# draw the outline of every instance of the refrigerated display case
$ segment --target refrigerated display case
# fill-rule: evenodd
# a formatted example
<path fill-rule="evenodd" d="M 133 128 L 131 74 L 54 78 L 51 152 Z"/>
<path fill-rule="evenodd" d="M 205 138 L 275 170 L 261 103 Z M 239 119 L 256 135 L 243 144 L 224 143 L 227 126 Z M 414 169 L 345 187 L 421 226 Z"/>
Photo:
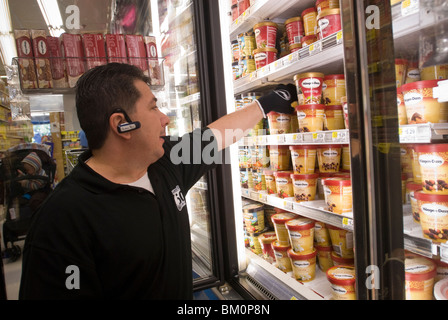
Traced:
<path fill-rule="evenodd" d="M 314 280 L 310 280 L 297 277 L 298 269 L 307 263 L 293 265 L 296 252 L 290 254 L 292 266 L 284 273 L 283 254 L 279 248 L 271 258 L 255 244 L 265 230 L 279 237 L 277 230 L 268 225 L 270 212 L 288 211 L 296 218 L 308 218 L 344 233 L 345 243 L 354 256 L 354 274 L 345 275 L 356 279 L 356 294 L 349 297 L 360 299 L 411 299 L 412 276 L 410 263 L 423 257 L 429 258 L 429 267 L 434 275 L 434 262 L 440 262 L 440 271 L 448 260 L 443 230 L 434 235 L 428 229 L 425 236 L 420 225 L 413 222 L 410 202 L 412 159 L 407 158 L 413 151 L 410 145 L 445 143 L 447 118 L 437 123 L 415 123 L 421 118 L 414 116 L 414 122 L 399 123 L 403 116 L 397 100 L 398 59 L 412 59 L 419 64 L 409 64 L 408 82 L 424 70 L 441 73 L 445 68 L 432 66 L 446 64 L 446 3 L 442 1 L 358 1 L 345 0 L 326 2 L 330 7 L 325 16 L 338 6 L 340 15 L 341 29 L 336 28 L 316 41 L 295 51 L 284 52 L 286 24 L 300 16 L 305 25 L 304 14 L 323 1 L 282 1 L 260 0 L 250 1 L 241 12 L 236 9 L 244 1 L 221 0 L 220 5 L 223 58 L 225 69 L 227 109 L 231 112 L 240 107 L 242 95 L 251 92 L 267 92 L 280 83 L 297 83 L 300 74 L 312 72 L 327 75 L 339 75 L 345 79 L 346 89 L 344 104 L 347 118 L 344 127 L 333 130 L 293 131 L 279 134 L 265 133 L 248 135 L 231 148 L 233 193 L 235 212 L 235 241 L 238 270 L 234 272 L 234 287 L 243 287 L 248 294 L 261 299 L 327 299 L 342 298 L 334 295 L 342 285 L 338 286 L 316 261 Z M 289 146 L 292 153 L 295 146 L 308 145 L 318 149 L 330 144 L 348 150 L 351 193 L 344 203 L 352 202 L 351 210 L 341 213 L 329 209 L 327 196 L 333 193 L 328 180 L 323 192 L 312 201 L 296 201 L 295 196 L 270 193 L 266 187 L 259 190 L 249 174 L 257 172 L 243 161 L 251 149 L 269 146 Z M 259 44 L 249 36 L 257 35 L 256 25 L 268 21 L 278 25 L 277 38 L 277 58 L 246 73 L 237 67 L 247 58 L 245 48 L 255 55 Z M 264 230 L 250 231 L 245 219 L 248 205 L 264 205 Z M 436 82 L 434 92 L 445 92 L 444 82 Z M 335 21 L 329 19 L 318 25 L 322 30 Z M 327 8 L 316 8 L 317 20 L 323 19 L 322 11 Z M 267 186 L 273 180 L 266 169 L 265 182 Z M 347 173 L 335 175 L 346 179 Z M 250 49 L 247 42 L 255 42 Z M 289 43 L 291 49 L 298 45 Z M 300 105 L 301 92 L 298 84 Z M 252 211 L 249 217 L 255 219 Z"/>
<path fill-rule="evenodd" d="M 152 25 L 160 50 L 160 55 L 164 60 L 165 87 L 156 94 L 160 105 L 170 118 L 168 133 L 174 139 L 210 123 L 214 119 L 210 116 L 212 107 L 213 93 L 207 90 L 210 86 L 208 77 L 213 77 L 205 67 L 213 64 L 201 50 L 208 50 L 207 37 L 203 35 L 208 18 L 203 11 L 209 6 L 203 1 L 184 0 L 180 1 L 164 0 L 151 0 L 152 20 Z M 198 290 L 220 285 L 223 281 L 222 254 L 218 216 L 218 212 L 221 208 L 217 195 L 222 187 L 217 188 L 219 179 L 215 171 L 201 178 L 190 190 L 187 195 L 186 200 L 190 216 L 190 227 L 192 244 L 194 289 Z"/>

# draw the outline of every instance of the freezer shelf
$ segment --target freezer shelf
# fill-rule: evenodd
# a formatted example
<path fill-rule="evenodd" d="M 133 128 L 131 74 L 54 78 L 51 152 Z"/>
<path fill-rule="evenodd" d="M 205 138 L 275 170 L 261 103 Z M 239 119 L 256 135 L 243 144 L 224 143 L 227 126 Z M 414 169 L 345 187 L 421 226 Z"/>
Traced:
<path fill-rule="evenodd" d="M 324 71 L 328 74 L 337 73 L 343 68 L 343 60 L 344 58 L 342 40 L 342 32 L 338 32 L 323 39 L 318 41 L 307 47 L 303 48 L 253 72 L 246 76 L 234 81 L 234 93 L 237 94 L 264 86 L 275 85 L 282 81 L 292 82 L 294 75 L 299 73 L 308 71 L 311 69 L 316 72 Z"/>
<path fill-rule="evenodd" d="M 320 200 L 301 202 L 299 203 L 294 201 L 294 197 L 282 199 L 274 195 L 269 195 L 265 192 L 261 192 L 253 191 L 248 189 L 242 188 L 242 196 L 246 198 L 292 212 L 304 217 L 324 222 L 337 227 L 351 231 L 354 229 L 353 218 L 353 213 L 336 214 L 326 210 L 324 210 L 325 202 L 324 200 Z"/>
<path fill-rule="evenodd" d="M 430 143 L 434 141 L 441 140 L 448 138 L 448 123 L 435 123 L 437 124 L 429 123 L 423 124 L 399 125 L 399 135 L 400 143 Z"/>
<path fill-rule="evenodd" d="M 301 133 L 283 134 L 271 135 L 249 136 L 245 137 L 239 141 L 239 146 L 269 145 L 283 145 L 306 144 L 349 144 L 349 132 L 346 128 L 342 130 L 335 130 Z"/>
<path fill-rule="evenodd" d="M 276 267 L 275 263 L 272 264 L 254 253 L 250 250 L 246 248 L 246 256 L 248 260 L 248 266 L 242 275 L 247 274 L 259 284 L 267 291 L 277 299 L 282 300 L 327 300 L 331 298 L 331 289 L 325 273 L 316 265 L 316 278 L 308 282 L 300 282 L 295 279 L 292 272 L 285 273 Z"/>

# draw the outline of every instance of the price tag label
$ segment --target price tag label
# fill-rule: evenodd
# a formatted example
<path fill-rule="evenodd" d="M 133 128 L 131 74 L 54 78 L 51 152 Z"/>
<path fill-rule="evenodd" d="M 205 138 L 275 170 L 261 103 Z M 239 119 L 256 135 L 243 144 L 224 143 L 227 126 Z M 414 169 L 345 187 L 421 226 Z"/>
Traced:
<path fill-rule="evenodd" d="M 416 13 L 419 11 L 419 0 L 403 0 L 401 4 L 401 10 L 402 16 L 405 16 Z"/>
<path fill-rule="evenodd" d="M 277 142 L 280 143 L 284 143 L 285 141 L 285 136 L 283 135 L 278 135 L 277 138 Z"/>
<path fill-rule="evenodd" d="M 321 43 L 322 42 L 318 41 L 313 43 L 308 47 L 309 49 L 309 54 L 310 56 L 320 52 L 321 50 Z"/>
<path fill-rule="evenodd" d="M 342 225 L 348 227 L 353 228 L 354 224 L 353 219 L 349 218 L 343 218 L 342 221 Z"/>
<path fill-rule="evenodd" d="M 283 204 L 284 209 L 289 210 L 293 210 L 293 203 L 285 200 L 284 199 Z"/>
<path fill-rule="evenodd" d="M 259 201 L 263 202 L 267 202 L 266 201 L 267 197 L 266 199 L 266 194 L 260 193 L 259 194 Z"/>
<path fill-rule="evenodd" d="M 341 44 L 343 41 L 343 37 L 342 30 L 338 32 L 336 36 L 336 40 L 337 44 Z"/>
<path fill-rule="evenodd" d="M 258 77 L 257 78 L 257 73 L 256 71 L 249 74 L 249 81 L 253 81 L 257 79 Z"/>

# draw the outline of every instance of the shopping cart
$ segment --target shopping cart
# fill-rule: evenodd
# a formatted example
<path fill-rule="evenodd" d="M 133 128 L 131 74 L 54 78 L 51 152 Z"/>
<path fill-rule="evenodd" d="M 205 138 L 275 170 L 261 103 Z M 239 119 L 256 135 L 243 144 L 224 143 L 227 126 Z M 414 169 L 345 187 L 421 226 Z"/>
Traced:
<path fill-rule="evenodd" d="M 68 175 L 78 163 L 78 158 L 83 152 L 87 150 L 88 149 L 81 149 L 77 148 L 79 149 L 69 149 L 65 151 L 66 165 L 66 174 Z"/>

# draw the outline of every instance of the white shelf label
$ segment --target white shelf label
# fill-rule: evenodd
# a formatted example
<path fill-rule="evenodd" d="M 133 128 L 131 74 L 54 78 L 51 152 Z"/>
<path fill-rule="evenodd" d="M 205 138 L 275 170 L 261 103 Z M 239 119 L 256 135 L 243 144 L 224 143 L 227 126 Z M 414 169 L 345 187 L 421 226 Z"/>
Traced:
<path fill-rule="evenodd" d="M 419 11 L 419 0 L 403 0 L 401 4 L 401 10 L 402 16 L 406 16 L 411 14 L 418 13 Z"/>

